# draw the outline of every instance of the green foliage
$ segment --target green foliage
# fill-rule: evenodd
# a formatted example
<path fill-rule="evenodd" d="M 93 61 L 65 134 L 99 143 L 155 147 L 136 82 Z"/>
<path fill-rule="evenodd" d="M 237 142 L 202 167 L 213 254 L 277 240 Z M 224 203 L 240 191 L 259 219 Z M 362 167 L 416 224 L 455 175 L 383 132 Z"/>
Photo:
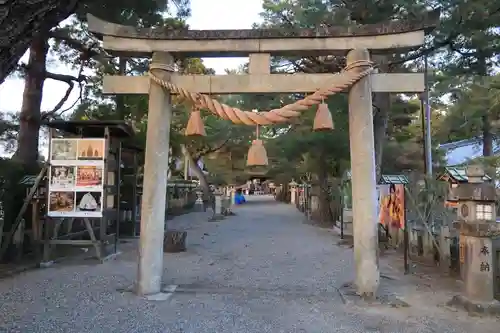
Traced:
<path fill-rule="evenodd" d="M 432 113 L 432 134 L 436 144 L 444 141 L 467 138 L 484 134 L 485 130 L 495 134 L 497 130 L 498 122 L 496 81 L 473 79 L 477 75 L 487 75 L 494 66 L 499 49 L 497 23 L 500 16 L 500 2 L 491 0 L 475 0 L 423 1 L 387 0 L 374 2 L 360 0 L 347 2 L 343 1 L 300 0 L 296 1 L 264 1 L 262 17 L 264 21 L 262 26 L 284 29 L 313 28 L 323 25 L 371 24 L 391 19 L 416 20 L 427 10 L 440 7 L 442 12 L 441 24 L 431 34 L 422 48 L 414 52 L 400 54 L 388 55 L 390 70 L 417 69 L 422 71 L 423 63 L 419 57 L 427 54 L 430 58 L 429 64 L 432 108 L 441 111 Z M 399 172 L 406 169 L 423 170 L 423 144 L 419 101 L 415 99 L 402 99 L 394 96 L 389 114 L 382 164 L 382 171 Z M 339 70 L 342 65 L 342 57 L 292 58 L 275 58 L 277 71 L 333 72 Z M 291 141 L 290 146 L 298 148 L 288 151 L 289 155 L 301 160 L 297 141 Z M 321 139 L 310 137 L 316 144 L 309 142 L 305 145 L 316 147 L 326 144 Z M 436 162 L 443 158 L 437 150 L 432 153 Z M 300 133 L 300 142 L 306 142 L 310 138 Z M 348 158 L 337 154 L 336 159 Z M 316 161 L 308 163 L 317 165 Z M 343 111 L 348 108 L 344 104 Z"/>
<path fill-rule="evenodd" d="M 335 130 L 324 132 L 314 132 L 312 129 L 313 120 L 315 115 L 315 108 L 304 112 L 298 121 L 290 126 L 286 133 L 269 142 L 268 149 L 270 155 L 274 157 L 271 160 L 273 168 L 273 173 L 285 173 L 291 178 L 306 178 L 310 177 L 309 173 L 316 174 L 321 173 L 322 162 L 326 163 L 328 169 L 328 173 L 335 176 L 341 175 L 348 167 L 349 150 L 348 135 L 348 119 L 345 111 L 347 106 L 346 101 L 346 96 L 342 95 L 337 95 L 326 101 L 329 107 L 335 126 Z M 296 169 L 289 167 L 292 165 L 296 166 Z"/>
<path fill-rule="evenodd" d="M 483 137 L 484 154 L 492 151 L 493 137 L 497 130 L 498 111 L 496 106 L 495 87 L 497 78 L 488 76 L 492 75 L 497 64 L 497 59 L 499 51 L 499 33 L 497 27 L 500 16 L 500 2 L 492 0 L 479 0 L 469 1 L 462 0 L 458 1 L 445 1 L 445 15 L 440 30 L 443 36 L 445 31 L 450 37 L 444 48 L 438 51 L 431 63 L 432 76 L 433 82 L 432 89 L 434 106 L 446 115 L 440 120 L 440 127 L 436 137 L 440 142 L 468 139 L 474 137 Z M 447 98 L 439 100 L 443 95 Z"/>
<path fill-rule="evenodd" d="M 23 204 L 26 194 L 27 187 L 23 185 L 19 185 L 19 181 L 25 176 L 38 174 L 40 170 L 40 166 L 27 166 L 5 158 L 0 158 L 0 199 L 2 202 L 4 213 L 4 232 L 10 230 Z M 27 221 L 30 221 L 30 212 L 25 217 Z"/>
<path fill-rule="evenodd" d="M 311 131 L 314 110 L 310 110 L 301 120 L 300 126 L 294 124 L 291 130 L 276 139 L 276 143 L 269 143 L 271 154 L 277 153 L 281 158 L 274 161 L 285 165 L 273 166 L 273 173 L 278 174 L 291 170 L 290 165 L 298 167 L 289 177 L 317 176 L 325 165 L 328 175 L 338 177 L 349 167 L 349 153 L 347 103 L 345 96 L 335 96 L 327 101 L 333 116 L 336 127 L 334 131 L 325 133 L 315 133 Z M 427 3 L 395 0 L 373 2 L 369 1 L 325 1 L 317 0 L 275 1 L 264 1 L 262 17 L 264 21 L 261 26 L 292 30 L 300 28 L 317 28 L 318 26 L 366 24 L 376 23 L 396 18 L 401 19 L 414 19 L 424 12 Z M 414 138 L 422 136 L 420 132 L 416 133 L 420 104 L 414 101 L 393 96 L 387 124 L 387 140 L 384 146 L 383 170 L 418 169 L 423 169 L 421 144 Z M 344 57 L 333 56 L 329 57 L 302 58 L 292 57 L 274 59 L 274 72 L 305 72 L 328 73 L 340 71 L 344 63 Z M 398 61 L 400 55 L 388 56 L 393 61 Z M 375 118 L 380 110 L 374 109 Z M 291 98 L 300 98 L 300 96 L 291 96 Z M 319 162 L 326 160 L 326 165 Z"/>
<path fill-rule="evenodd" d="M 145 27 L 156 26 L 163 21 L 164 14 L 181 18 L 185 18 L 190 16 L 190 0 L 172 0 L 168 1 L 146 0 L 124 0 L 119 2 L 115 2 L 108 0 L 103 1 L 93 0 L 86 0 L 77 12 L 78 18 L 83 22 L 86 18 L 86 14 L 91 13 L 107 21 L 119 23 L 127 25 L 137 25 Z"/>
<path fill-rule="evenodd" d="M 452 97 L 453 104 L 450 104 L 446 109 L 446 117 L 442 120 L 440 130 L 438 134 L 441 140 L 446 141 L 451 141 L 465 139 L 475 137 L 480 137 L 483 133 L 484 128 L 483 117 L 486 115 L 493 134 L 497 134 L 499 128 L 500 112 L 500 105 L 498 96 L 500 92 L 500 76 L 495 76 L 478 78 L 474 81 L 463 85 L 460 90 L 455 91 Z"/>
<path fill-rule="evenodd" d="M 479 80 L 476 76 L 488 76 L 496 65 L 499 45 L 497 23 L 500 16 L 500 2 L 492 0 L 450 0 L 442 1 L 428 0 L 410 1 L 404 0 L 356 1 L 324 0 L 264 0 L 261 15 L 263 22 L 255 27 L 267 27 L 288 30 L 335 25 L 355 26 L 361 24 L 372 24 L 392 19 L 417 20 L 429 9 L 442 8 L 441 25 L 431 33 L 423 48 L 410 52 L 383 55 L 387 71 L 423 70 L 422 55 L 428 55 L 432 106 L 434 111 L 432 133 L 434 139 L 441 142 L 482 135 L 486 130 L 493 134 L 497 132 L 499 115 L 497 91 L 500 84 L 495 76 Z M 120 4 L 101 1 L 87 0 L 80 8 L 76 19 L 68 26 L 55 28 L 52 51 L 60 60 L 79 68 L 83 65 L 97 74 L 88 77 L 81 96 L 81 103 L 70 117 L 77 119 L 124 119 L 133 123 L 139 134 L 137 140 L 143 146 L 145 142 L 148 103 L 146 96 L 119 96 L 112 98 L 101 95 L 103 75 L 129 74 L 138 75 L 146 73 L 149 63 L 147 59 L 129 59 L 109 58 L 99 47 L 99 42 L 87 32 L 84 13 L 90 12 L 106 20 L 139 27 L 152 26 L 167 29 L 187 28 L 185 19 L 189 14 L 189 0 L 168 2 L 126 0 Z M 348 108 L 345 94 L 327 99 L 335 124 L 335 131 L 315 133 L 311 130 L 315 109 L 304 112 L 303 116 L 289 126 L 261 127 L 261 136 L 265 142 L 270 162 L 269 176 L 283 178 L 316 179 L 326 172 L 330 177 L 340 177 L 349 167 Z M 174 98 L 171 138 L 174 155 L 180 156 L 179 144 L 185 144 L 195 160 L 203 157 L 214 178 L 226 182 L 239 182 L 247 176 L 245 163 L 247 150 L 254 136 L 255 128 L 235 125 L 202 111 L 207 134 L 206 138 L 187 138 L 182 135 L 192 107 Z M 374 117 L 386 126 L 381 168 L 384 172 L 397 173 L 403 170 L 423 170 L 422 126 L 420 116 L 420 101 L 413 96 L 393 95 L 391 99 L 390 108 L 381 112 L 374 106 Z M 336 55 L 325 57 L 273 57 L 272 73 L 293 73 L 300 72 L 331 73 L 339 71 L 344 65 L 345 57 Z M 260 111 L 274 109 L 302 98 L 303 94 L 261 95 L 233 95 L 216 97 L 227 104 L 247 110 L 256 109 Z M 178 59 L 182 73 L 213 74 L 213 70 L 205 67 L 200 59 Z M 10 128 L 9 120 L 2 120 L 0 130 Z M 232 72 L 246 73 L 248 65 Z M 436 150 L 433 155 L 438 161 L 441 157 Z M 379 115 L 388 113 L 386 120 Z"/>

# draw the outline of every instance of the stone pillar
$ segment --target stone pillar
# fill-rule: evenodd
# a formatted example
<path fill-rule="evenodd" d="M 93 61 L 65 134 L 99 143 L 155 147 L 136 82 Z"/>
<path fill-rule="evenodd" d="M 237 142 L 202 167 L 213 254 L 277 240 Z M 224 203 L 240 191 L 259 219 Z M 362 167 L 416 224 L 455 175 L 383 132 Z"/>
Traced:
<path fill-rule="evenodd" d="M 356 279 L 355 283 L 359 294 L 365 297 L 374 297 L 379 285 L 379 273 L 377 249 L 378 245 L 377 222 L 377 198 L 375 161 L 371 81 L 371 77 L 367 76 L 353 85 L 349 92 L 349 129 L 351 160 L 352 186 L 354 253 L 355 259 Z M 369 54 L 367 50 L 350 50 L 347 56 L 347 65 L 360 60 L 369 60 Z"/>
<path fill-rule="evenodd" d="M 444 267 L 445 269 L 449 269 L 451 264 L 450 257 L 451 259 L 450 248 L 451 244 L 450 237 L 450 230 L 448 226 L 442 226 L 441 229 L 439 236 L 440 237 L 439 244 L 443 258 L 440 258 L 440 266 Z"/>
<path fill-rule="evenodd" d="M 291 193 L 291 204 L 296 205 L 297 197 L 297 191 L 296 187 L 293 187 L 290 189 Z"/>
<path fill-rule="evenodd" d="M 465 258 L 466 264 L 464 273 L 465 277 L 464 281 L 465 287 L 465 295 L 468 300 L 483 303 L 489 303 L 494 301 L 495 291 L 494 285 L 495 281 L 494 271 L 496 267 L 493 261 L 494 249 L 491 238 L 487 237 L 481 237 L 460 235 L 464 238 L 465 247 L 466 249 Z"/>
<path fill-rule="evenodd" d="M 221 193 L 217 193 L 216 195 L 215 193 L 215 214 L 217 215 L 221 215 L 222 213 L 222 197 Z"/>
<path fill-rule="evenodd" d="M 319 198 L 316 194 L 312 194 L 314 195 L 311 195 L 311 202 L 310 207 L 311 213 L 312 215 L 316 215 L 318 213 L 319 209 Z"/>
<path fill-rule="evenodd" d="M 149 90 L 149 97 L 147 137 L 145 156 L 144 176 L 140 230 L 139 258 L 137 284 L 137 294 L 142 295 L 153 295 L 161 292 L 161 283 L 163 271 L 163 243 L 165 227 L 165 209 L 167 182 L 167 177 L 171 115 L 171 96 L 160 86 L 151 82 Z M 170 73 L 163 70 L 155 69 L 153 64 L 164 65 L 173 65 L 173 59 L 170 54 L 163 52 L 154 52 L 152 60 L 152 72 L 166 80 L 170 79 Z"/>
<path fill-rule="evenodd" d="M 215 208 L 214 215 L 208 220 L 211 221 L 218 221 L 224 219 L 223 210 L 223 192 L 222 192 L 217 189 L 214 193 L 215 199 Z"/>

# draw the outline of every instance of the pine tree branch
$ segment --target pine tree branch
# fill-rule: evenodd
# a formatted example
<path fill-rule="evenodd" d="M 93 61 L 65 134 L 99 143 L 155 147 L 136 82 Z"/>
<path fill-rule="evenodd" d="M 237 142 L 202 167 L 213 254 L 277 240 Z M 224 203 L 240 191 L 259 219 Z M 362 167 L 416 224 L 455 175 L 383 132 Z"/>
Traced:
<path fill-rule="evenodd" d="M 402 64 L 409 61 L 415 60 L 421 57 L 430 55 L 430 54 L 443 47 L 450 47 L 451 50 L 461 54 L 463 54 L 455 48 L 454 45 L 455 40 L 461 35 L 461 31 L 453 30 L 449 33 L 448 37 L 440 41 L 435 40 L 433 45 L 429 47 L 420 50 L 408 56 L 390 63 L 389 64 L 390 68 L 391 67 Z M 485 22 L 490 21 L 496 14 L 500 13 L 500 7 L 492 10 L 486 13 L 487 15 L 484 19 Z M 454 26 L 459 27 L 459 30 L 468 25 L 466 21 L 465 23 L 463 15 L 460 15 L 457 22 L 454 22 Z M 463 56 L 469 56 L 466 52 Z"/>
<path fill-rule="evenodd" d="M 450 34 L 447 38 L 441 41 L 437 42 L 433 45 L 427 48 L 422 49 L 409 55 L 408 56 L 388 63 L 389 68 L 400 65 L 409 61 L 415 60 L 424 56 L 427 56 L 439 49 L 443 47 L 450 46 L 453 42 L 461 33 L 455 32 Z"/>
<path fill-rule="evenodd" d="M 73 82 L 82 82 L 86 80 L 86 76 L 82 75 L 76 76 L 65 74 L 54 73 L 47 71 L 46 70 L 45 74 L 45 78 L 63 82 L 69 84 Z"/>
<path fill-rule="evenodd" d="M 45 73 L 45 78 L 59 81 L 64 82 L 69 85 L 64 95 L 61 99 L 51 111 L 43 112 L 41 116 L 41 121 L 46 121 L 55 118 L 59 116 L 65 112 L 73 108 L 82 98 L 82 93 L 83 89 L 82 84 L 86 81 L 86 77 L 82 73 L 84 67 L 82 63 L 77 76 L 73 76 L 71 75 L 54 73 L 47 71 Z M 79 97 L 72 105 L 65 109 L 61 110 L 63 106 L 67 101 L 73 90 L 76 82 L 80 87 L 80 92 Z"/>
<path fill-rule="evenodd" d="M 211 147 L 201 151 L 192 158 L 196 161 L 197 161 L 202 157 L 219 150 L 225 146 L 229 141 L 230 140 L 230 136 L 227 137 L 221 144 L 215 147 Z"/>
<path fill-rule="evenodd" d="M 98 41 L 89 46 L 86 45 L 80 41 L 75 39 L 71 37 L 68 29 L 62 28 L 60 29 L 55 29 L 49 33 L 49 37 L 57 40 L 65 44 L 71 48 L 75 50 L 80 52 L 80 60 L 87 61 L 93 59 L 102 64 L 107 64 L 108 62 L 109 56 L 103 51 L 99 48 Z"/>

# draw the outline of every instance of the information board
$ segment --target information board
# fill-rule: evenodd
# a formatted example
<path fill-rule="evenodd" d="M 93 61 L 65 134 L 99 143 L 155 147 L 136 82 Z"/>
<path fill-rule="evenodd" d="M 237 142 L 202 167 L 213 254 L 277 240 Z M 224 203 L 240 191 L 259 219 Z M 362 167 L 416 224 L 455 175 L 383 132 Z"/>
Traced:
<path fill-rule="evenodd" d="M 105 147 L 105 139 L 85 138 L 76 139 L 70 138 L 60 139 L 56 138 L 51 140 L 49 179 L 48 208 L 48 216 L 53 217 L 102 217 L 103 203 L 103 185 L 104 169 Z"/>

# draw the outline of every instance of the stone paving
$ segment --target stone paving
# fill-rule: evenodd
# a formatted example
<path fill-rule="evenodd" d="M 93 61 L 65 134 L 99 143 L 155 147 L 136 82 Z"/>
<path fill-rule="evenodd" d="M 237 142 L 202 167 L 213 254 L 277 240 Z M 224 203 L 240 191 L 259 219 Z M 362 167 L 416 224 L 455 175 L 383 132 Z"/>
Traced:
<path fill-rule="evenodd" d="M 444 294 L 430 290 L 420 290 L 381 263 L 384 276 L 381 280 L 381 294 L 395 295 L 408 303 L 408 307 L 392 307 L 386 304 L 370 304 L 354 302 L 352 297 L 345 294 L 342 286 L 354 278 L 352 248 L 337 246 L 338 238 L 332 232 L 303 223 L 303 217 L 293 206 L 275 203 L 270 197 L 261 196 L 234 210 L 238 214 L 219 222 L 207 222 L 208 214 L 195 212 L 169 221 L 169 227 L 188 230 L 188 251 L 180 254 L 165 254 L 165 289 L 175 290 L 166 302 L 148 301 L 129 292 L 135 278 L 136 268 L 136 248 L 133 242 L 121 246 L 123 253 L 115 260 L 97 265 L 88 260 L 67 261 L 48 268 L 28 272 L 0 281 L 0 332 L 87 332 L 138 332 L 211 332 L 215 333 L 316 332 L 476 332 L 481 333 L 498 332 L 499 323 L 493 319 L 468 316 L 461 312 L 454 312 L 440 306 Z"/>

